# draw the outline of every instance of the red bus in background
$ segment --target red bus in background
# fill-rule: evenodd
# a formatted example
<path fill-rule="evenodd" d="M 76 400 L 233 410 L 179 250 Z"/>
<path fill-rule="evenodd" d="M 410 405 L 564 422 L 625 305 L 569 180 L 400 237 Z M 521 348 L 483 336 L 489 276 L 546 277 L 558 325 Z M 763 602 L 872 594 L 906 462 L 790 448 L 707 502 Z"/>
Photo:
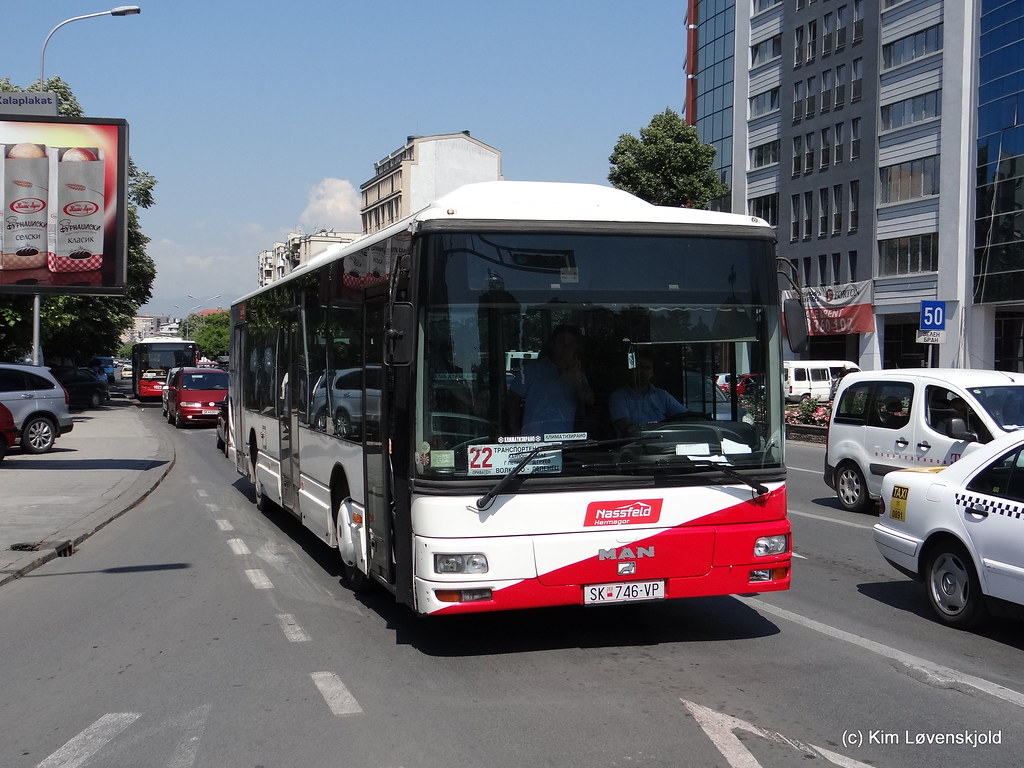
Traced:
<path fill-rule="evenodd" d="M 161 371 L 162 375 L 157 378 L 152 374 L 149 375 L 162 383 L 170 368 L 195 365 L 197 359 L 196 342 L 173 337 L 163 337 L 161 338 L 146 338 L 136 343 L 132 350 L 132 392 L 134 397 L 139 398 L 154 396 L 151 391 L 141 391 L 142 382 L 147 371 Z M 160 397 L 159 390 L 155 396 Z"/>

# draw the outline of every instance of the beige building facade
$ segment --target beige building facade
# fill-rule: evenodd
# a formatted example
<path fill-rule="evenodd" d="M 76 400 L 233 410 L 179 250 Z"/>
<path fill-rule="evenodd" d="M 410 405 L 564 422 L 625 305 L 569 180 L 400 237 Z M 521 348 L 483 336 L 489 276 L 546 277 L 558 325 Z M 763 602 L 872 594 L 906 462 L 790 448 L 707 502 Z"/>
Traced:
<path fill-rule="evenodd" d="M 360 185 L 363 234 L 373 233 L 427 206 L 437 198 L 467 184 L 502 179 L 500 151 L 470 136 L 468 131 L 452 134 L 408 137 L 406 144 L 374 164 L 374 177 Z"/>

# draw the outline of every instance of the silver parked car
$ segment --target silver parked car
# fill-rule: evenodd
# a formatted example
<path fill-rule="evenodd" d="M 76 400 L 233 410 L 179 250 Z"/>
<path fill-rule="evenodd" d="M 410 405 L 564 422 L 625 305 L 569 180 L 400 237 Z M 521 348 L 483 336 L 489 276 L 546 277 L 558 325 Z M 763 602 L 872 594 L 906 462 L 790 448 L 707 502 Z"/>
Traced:
<path fill-rule="evenodd" d="M 57 437 L 73 429 L 73 421 L 69 409 L 69 395 L 48 368 L 28 365 L 12 364 L 0 364 L 0 400 L 12 414 L 22 450 L 28 453 L 43 453 L 51 449 Z"/>

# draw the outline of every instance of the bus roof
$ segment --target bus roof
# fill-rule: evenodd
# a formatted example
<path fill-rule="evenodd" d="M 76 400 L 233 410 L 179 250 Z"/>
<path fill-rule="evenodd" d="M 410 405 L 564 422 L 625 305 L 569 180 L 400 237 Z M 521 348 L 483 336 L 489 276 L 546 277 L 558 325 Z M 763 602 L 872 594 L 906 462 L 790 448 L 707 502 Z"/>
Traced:
<path fill-rule="evenodd" d="M 411 218 L 418 221 L 459 219 L 505 221 L 585 221 L 695 224 L 768 227 L 767 222 L 755 217 L 687 208 L 656 206 L 622 190 L 595 184 L 511 181 L 493 181 L 465 185 L 440 198 Z"/>
<path fill-rule="evenodd" d="M 503 181 L 468 184 L 440 197 L 425 208 L 379 231 L 350 242 L 334 244 L 283 278 L 284 281 L 329 262 L 343 254 L 360 250 L 375 242 L 415 227 L 420 223 L 445 221 L 504 222 L 538 221 L 553 222 L 670 224 L 748 228 L 751 233 L 763 230 L 766 236 L 774 238 L 774 231 L 766 221 L 757 217 L 696 209 L 653 205 L 625 191 L 601 185 L 560 182 Z M 233 304 L 263 292 L 263 287 L 236 299 Z"/>

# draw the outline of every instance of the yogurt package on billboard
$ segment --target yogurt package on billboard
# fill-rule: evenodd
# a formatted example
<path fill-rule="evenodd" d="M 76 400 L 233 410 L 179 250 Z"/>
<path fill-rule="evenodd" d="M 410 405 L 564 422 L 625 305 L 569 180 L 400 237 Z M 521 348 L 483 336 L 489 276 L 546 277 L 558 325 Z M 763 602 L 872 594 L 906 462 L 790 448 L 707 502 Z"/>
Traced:
<path fill-rule="evenodd" d="M 100 150 L 90 147 L 50 147 L 50 193 L 53 246 L 48 259 L 49 268 L 55 273 L 92 271 L 101 269 L 103 262 L 104 234 L 104 157 Z"/>
<path fill-rule="evenodd" d="M 30 143 L 0 144 L 2 155 L 0 175 L 2 184 L 3 233 L 0 242 L 0 269 L 7 270 L 32 269 L 46 266 L 48 255 L 48 238 L 47 233 L 48 213 L 49 159 L 45 145 Z"/>

